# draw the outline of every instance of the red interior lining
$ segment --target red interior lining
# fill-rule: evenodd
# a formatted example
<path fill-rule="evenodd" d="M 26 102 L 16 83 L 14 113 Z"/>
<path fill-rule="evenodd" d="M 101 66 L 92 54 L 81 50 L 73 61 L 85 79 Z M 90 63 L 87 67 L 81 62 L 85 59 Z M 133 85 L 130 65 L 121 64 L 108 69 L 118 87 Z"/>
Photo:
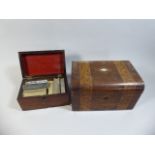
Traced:
<path fill-rule="evenodd" d="M 23 65 L 24 73 L 26 76 L 31 76 L 46 75 L 59 74 L 63 74 L 64 72 L 64 55 L 61 53 L 48 53 L 46 54 L 30 54 L 26 54 L 22 56 L 22 61 Z"/>

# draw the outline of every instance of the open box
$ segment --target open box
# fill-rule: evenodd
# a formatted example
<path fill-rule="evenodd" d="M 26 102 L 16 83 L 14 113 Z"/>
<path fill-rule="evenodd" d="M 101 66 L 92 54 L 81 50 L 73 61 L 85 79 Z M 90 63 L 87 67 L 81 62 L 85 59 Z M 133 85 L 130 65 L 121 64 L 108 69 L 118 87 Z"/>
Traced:
<path fill-rule="evenodd" d="M 70 103 L 70 93 L 67 79 L 66 70 L 65 59 L 65 55 L 64 50 L 56 50 L 52 51 L 41 51 L 19 52 L 19 57 L 22 75 L 23 78 L 17 99 L 20 105 L 23 110 L 28 110 L 44 108 L 60 106 L 66 105 Z M 48 93 L 40 95 L 24 96 L 25 91 L 24 93 L 23 87 L 27 82 L 45 80 L 49 82 L 49 81 L 53 81 L 55 79 L 63 79 L 64 81 L 64 90 L 65 91 L 54 94 L 50 94 Z"/>

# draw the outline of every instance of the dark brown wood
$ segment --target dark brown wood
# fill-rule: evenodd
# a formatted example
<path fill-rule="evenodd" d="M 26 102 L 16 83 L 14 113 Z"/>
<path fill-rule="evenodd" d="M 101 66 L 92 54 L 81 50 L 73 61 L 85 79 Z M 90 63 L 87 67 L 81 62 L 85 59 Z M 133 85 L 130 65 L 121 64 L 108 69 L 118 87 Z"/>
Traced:
<path fill-rule="evenodd" d="M 142 79 L 138 73 L 134 68 L 132 64 L 128 61 L 76 61 L 72 63 L 72 109 L 76 111 L 81 110 L 115 110 L 132 109 L 136 103 L 144 89 L 144 83 Z"/>
<path fill-rule="evenodd" d="M 30 77 L 32 78 L 30 79 L 27 78 L 24 70 L 23 69 L 23 63 L 20 61 L 22 60 L 21 57 L 25 54 L 34 55 L 39 53 L 40 54 L 45 54 L 50 53 L 52 52 L 53 54 L 58 53 L 63 54 L 65 60 L 65 55 L 63 50 L 57 50 L 53 51 L 54 50 L 50 51 L 37 51 L 23 52 L 19 52 L 19 57 L 21 69 L 22 74 L 23 78 L 18 95 L 17 99 L 19 103 L 22 110 L 31 110 L 44 108 L 60 106 L 66 105 L 70 104 L 70 92 L 67 79 L 66 72 L 66 67 L 64 62 L 64 73 L 63 78 L 64 76 L 66 92 L 62 94 L 58 94 L 43 96 L 27 97 L 23 97 L 23 93 L 22 86 L 25 81 L 37 79 L 50 79 L 55 76 L 58 76 L 56 75 L 51 75 L 41 76 L 41 75 L 36 77 L 34 76 Z"/>

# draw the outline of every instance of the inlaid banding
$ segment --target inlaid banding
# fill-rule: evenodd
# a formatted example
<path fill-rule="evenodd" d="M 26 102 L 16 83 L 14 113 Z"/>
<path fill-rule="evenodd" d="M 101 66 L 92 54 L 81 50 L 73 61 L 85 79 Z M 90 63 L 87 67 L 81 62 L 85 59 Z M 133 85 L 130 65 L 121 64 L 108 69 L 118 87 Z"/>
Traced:
<path fill-rule="evenodd" d="M 80 66 L 80 86 L 81 88 L 85 88 L 85 90 L 81 89 L 80 92 L 80 108 L 84 110 L 88 110 L 91 109 L 90 105 L 92 97 L 92 77 L 90 68 L 90 64 L 87 62 L 83 62 L 85 63 L 81 63 Z"/>
<path fill-rule="evenodd" d="M 133 77 L 129 71 L 127 67 L 124 62 L 120 61 L 115 61 L 114 63 L 122 79 L 124 83 L 135 83 L 135 81 Z"/>
<path fill-rule="evenodd" d="M 120 103 L 117 105 L 117 109 L 127 109 L 131 102 L 131 100 L 134 95 L 135 94 L 130 93 L 130 94 L 131 95 L 127 94 L 126 89 L 127 88 L 131 86 L 130 84 L 132 84 L 132 88 L 134 86 L 135 80 L 128 69 L 128 68 L 124 62 L 120 61 L 115 61 L 114 63 L 123 81 L 124 85 L 123 88 L 124 86 L 124 91 L 122 91 L 121 100 L 120 98 Z"/>

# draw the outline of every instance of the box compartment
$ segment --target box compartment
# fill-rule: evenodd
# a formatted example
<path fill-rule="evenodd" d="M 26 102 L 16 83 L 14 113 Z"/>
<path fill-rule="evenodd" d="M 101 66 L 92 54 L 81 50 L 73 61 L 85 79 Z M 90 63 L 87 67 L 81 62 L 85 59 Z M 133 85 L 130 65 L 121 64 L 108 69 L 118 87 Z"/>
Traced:
<path fill-rule="evenodd" d="M 22 81 L 17 99 L 20 105 L 23 110 L 30 110 L 44 108 L 60 106 L 66 105 L 70 104 L 70 92 L 67 79 L 65 61 L 65 54 L 64 50 L 53 50 L 51 51 L 37 51 L 23 52 L 19 52 L 19 57 L 22 75 L 23 78 Z M 24 83 L 29 81 L 44 80 L 51 80 L 54 78 L 60 77 L 64 78 L 65 88 L 65 93 L 56 94 L 52 94 L 52 95 L 47 94 L 43 96 L 37 96 L 23 97 L 23 89 L 22 87 Z"/>

